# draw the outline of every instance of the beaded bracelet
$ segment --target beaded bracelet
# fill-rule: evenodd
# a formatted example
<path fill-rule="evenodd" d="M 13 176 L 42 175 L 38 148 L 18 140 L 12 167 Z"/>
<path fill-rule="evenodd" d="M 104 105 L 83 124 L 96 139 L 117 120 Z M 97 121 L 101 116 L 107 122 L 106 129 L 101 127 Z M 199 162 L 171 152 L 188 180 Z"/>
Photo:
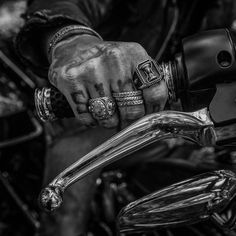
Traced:
<path fill-rule="evenodd" d="M 56 45 L 58 43 L 64 39 L 65 38 L 69 36 L 74 34 L 79 35 L 85 34 L 90 35 L 96 36 L 97 37 L 102 40 L 103 40 L 101 36 L 95 31 L 88 27 L 77 25 L 72 25 L 64 27 L 55 33 L 52 37 L 49 43 L 47 52 L 48 54 L 48 58 L 51 58 L 50 55 L 53 49 Z"/>

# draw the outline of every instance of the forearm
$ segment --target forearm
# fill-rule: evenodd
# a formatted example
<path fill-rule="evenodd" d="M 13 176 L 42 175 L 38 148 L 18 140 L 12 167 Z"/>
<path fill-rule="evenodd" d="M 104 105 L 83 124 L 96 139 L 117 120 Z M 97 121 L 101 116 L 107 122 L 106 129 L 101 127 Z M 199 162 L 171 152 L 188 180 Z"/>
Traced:
<path fill-rule="evenodd" d="M 76 24 L 83 25 L 92 28 L 94 28 L 102 22 L 106 16 L 110 13 L 115 1 L 111 0 L 94 1 L 90 0 L 79 0 L 75 1 L 69 0 L 35 0 L 30 6 L 27 13 L 27 20 L 25 25 L 17 36 L 15 44 L 18 54 L 26 65 L 31 67 L 35 72 L 43 76 L 47 76 L 47 72 L 49 64 L 45 52 L 45 48 L 47 47 L 48 39 L 52 34 L 62 27 L 67 25 Z"/>
<path fill-rule="evenodd" d="M 113 8 L 115 3 L 119 2 L 122 0 L 117 1 L 113 0 L 85 0 L 50 0 L 52 1 L 44 0 L 34 0 L 30 6 L 28 12 L 29 15 L 33 14 L 36 12 L 42 12 L 46 16 L 54 16 L 59 15 L 67 17 L 76 21 L 84 25 L 94 28 L 102 22 L 106 16 L 110 14 Z"/>

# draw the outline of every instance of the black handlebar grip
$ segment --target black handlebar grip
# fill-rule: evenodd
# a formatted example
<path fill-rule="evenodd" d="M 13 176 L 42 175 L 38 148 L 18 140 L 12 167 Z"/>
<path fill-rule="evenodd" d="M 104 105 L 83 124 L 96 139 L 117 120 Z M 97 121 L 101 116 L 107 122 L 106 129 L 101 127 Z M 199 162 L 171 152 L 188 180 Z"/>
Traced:
<path fill-rule="evenodd" d="M 220 29 L 216 30 L 211 30 L 199 33 L 193 36 L 184 39 L 182 45 L 182 52 L 175 55 L 175 60 L 171 63 L 171 67 L 176 96 L 181 99 L 184 111 L 192 111 L 200 109 L 209 105 L 216 93 L 216 85 L 222 83 L 236 82 L 236 52 L 235 48 L 236 36 L 235 32 L 225 29 Z M 56 118 L 65 118 L 75 116 L 69 105 L 65 97 L 55 88 L 51 87 L 36 91 L 35 99 L 35 103 L 39 117 L 43 120 L 52 120 Z"/>
<path fill-rule="evenodd" d="M 74 117 L 74 114 L 68 102 L 65 97 L 60 91 L 53 87 L 50 88 L 50 93 L 51 105 L 52 111 L 58 119 L 59 118 L 65 118 Z"/>
<path fill-rule="evenodd" d="M 182 42 L 182 51 L 180 54 L 176 54 L 175 59 L 175 69 L 176 73 L 174 77 L 179 79 L 175 80 L 176 84 L 177 97 L 181 99 L 184 111 L 192 111 L 200 109 L 209 105 L 216 93 L 216 84 L 236 82 L 236 52 L 235 48 L 236 40 L 236 32 L 226 29 L 218 29 L 216 30 L 204 31 L 186 38 Z"/>

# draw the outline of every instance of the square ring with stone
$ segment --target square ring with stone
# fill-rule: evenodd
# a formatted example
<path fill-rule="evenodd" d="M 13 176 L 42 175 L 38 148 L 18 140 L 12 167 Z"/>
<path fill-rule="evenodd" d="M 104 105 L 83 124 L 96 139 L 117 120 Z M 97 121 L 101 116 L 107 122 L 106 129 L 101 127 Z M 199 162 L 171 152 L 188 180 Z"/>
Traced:
<path fill-rule="evenodd" d="M 149 87 L 160 82 L 164 77 L 164 75 L 161 66 L 154 61 L 152 60 L 147 60 L 137 65 L 135 72 L 134 77 L 134 82 L 138 90 L 139 89 L 144 89 Z"/>

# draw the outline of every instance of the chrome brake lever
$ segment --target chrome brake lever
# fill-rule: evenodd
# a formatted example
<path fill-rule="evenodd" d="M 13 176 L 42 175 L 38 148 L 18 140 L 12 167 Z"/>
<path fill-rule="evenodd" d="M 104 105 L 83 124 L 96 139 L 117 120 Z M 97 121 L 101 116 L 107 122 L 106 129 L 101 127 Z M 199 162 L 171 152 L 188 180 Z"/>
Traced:
<path fill-rule="evenodd" d="M 79 180 L 94 170 L 101 168 L 130 154 L 154 142 L 165 139 L 181 137 L 189 140 L 203 146 L 214 146 L 216 142 L 217 138 L 213 123 L 210 118 L 207 109 L 203 109 L 192 113 L 187 113 L 175 111 L 164 111 L 146 116 L 115 135 L 80 159 L 62 172 L 45 188 L 41 192 L 39 199 L 41 206 L 46 210 L 51 211 L 58 208 L 63 203 L 63 193 L 70 185 Z"/>

